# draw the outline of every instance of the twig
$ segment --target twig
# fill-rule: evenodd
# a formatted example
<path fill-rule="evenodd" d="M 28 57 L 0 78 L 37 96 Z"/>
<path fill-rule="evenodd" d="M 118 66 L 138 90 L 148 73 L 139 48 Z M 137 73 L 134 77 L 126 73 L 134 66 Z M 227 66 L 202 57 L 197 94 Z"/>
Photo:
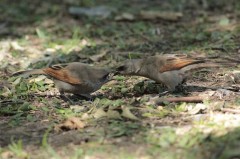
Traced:
<path fill-rule="evenodd" d="M 240 110 L 238 109 L 225 108 L 221 108 L 221 111 L 226 112 L 238 114 L 240 114 Z"/>
<path fill-rule="evenodd" d="M 156 99 L 155 103 L 158 104 L 165 102 L 187 102 L 196 103 L 203 102 L 203 97 L 196 96 L 192 96 L 190 97 L 180 97 L 164 98 L 160 98 Z"/>

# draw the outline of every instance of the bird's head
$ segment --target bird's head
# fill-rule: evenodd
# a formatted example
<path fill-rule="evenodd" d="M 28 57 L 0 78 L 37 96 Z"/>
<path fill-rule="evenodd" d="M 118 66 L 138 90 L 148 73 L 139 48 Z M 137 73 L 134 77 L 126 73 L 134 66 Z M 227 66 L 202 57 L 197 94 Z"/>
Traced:
<path fill-rule="evenodd" d="M 133 75 L 139 72 L 137 71 L 140 71 L 142 62 L 142 60 L 140 59 L 132 59 L 130 60 L 126 60 L 124 63 L 117 67 L 117 69 L 116 69 L 118 74 L 127 75 Z"/>

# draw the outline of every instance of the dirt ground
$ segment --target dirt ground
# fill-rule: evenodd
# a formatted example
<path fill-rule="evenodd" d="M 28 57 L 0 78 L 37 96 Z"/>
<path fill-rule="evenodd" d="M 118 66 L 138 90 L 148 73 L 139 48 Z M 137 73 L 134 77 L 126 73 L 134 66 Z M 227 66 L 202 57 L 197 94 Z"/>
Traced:
<path fill-rule="evenodd" d="M 240 71 L 240 2 L 232 0 L 227 1 L 221 0 L 180 0 L 133 0 L 129 1 L 83 0 L 42 1 L 18 0 L 1 0 L 0 5 L 0 77 L 0 158 L 30 158 L 37 159 L 48 158 L 75 159 L 79 158 L 90 159 L 148 159 L 152 158 L 171 159 L 192 158 L 235 159 L 240 158 Z M 11 77 L 12 73 L 21 70 L 46 67 L 54 64 L 78 61 L 95 66 L 114 69 L 127 59 L 143 58 L 158 54 L 185 54 L 195 57 L 203 57 L 212 61 L 225 63 L 219 68 L 212 68 L 202 69 L 191 74 L 183 87 L 181 91 L 158 96 L 166 90 L 165 86 L 143 77 L 133 76 L 115 76 L 113 80 L 102 86 L 100 90 L 92 94 L 94 98 L 90 100 L 86 100 L 67 93 L 68 100 L 61 98 L 52 80 L 42 75 L 27 78 Z M 191 97 L 204 99 L 199 102 L 170 102 L 165 99 L 182 97 Z M 88 11 L 83 13 L 74 12 L 75 7 L 84 7 Z"/>

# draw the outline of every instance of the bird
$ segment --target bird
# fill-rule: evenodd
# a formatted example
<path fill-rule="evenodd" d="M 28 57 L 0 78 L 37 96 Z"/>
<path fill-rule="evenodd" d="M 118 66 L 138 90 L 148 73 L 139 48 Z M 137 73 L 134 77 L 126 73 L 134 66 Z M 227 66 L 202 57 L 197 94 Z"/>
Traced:
<path fill-rule="evenodd" d="M 47 76 L 53 79 L 55 85 L 58 89 L 61 95 L 65 93 L 70 93 L 84 97 L 89 98 L 91 97 L 91 93 L 96 91 L 101 88 L 101 86 L 111 80 L 114 74 L 112 70 L 103 68 L 98 68 L 79 62 L 73 62 L 71 63 L 60 64 L 52 65 L 52 66 L 40 69 L 36 69 L 23 71 L 19 71 L 12 74 L 12 76 L 18 76 L 27 77 L 31 75 L 37 75 L 42 74 Z"/>
<path fill-rule="evenodd" d="M 165 54 L 161 55 L 155 55 L 140 59 L 129 59 L 124 62 L 119 66 L 118 66 L 116 70 L 117 70 L 118 74 L 125 75 L 134 75 L 146 77 L 155 81 L 158 83 L 162 83 L 163 84 L 167 87 L 168 91 L 166 92 L 174 92 L 176 91 L 176 87 L 185 82 L 187 77 L 191 74 L 192 71 L 197 70 L 202 68 L 213 67 L 217 67 L 220 65 L 207 61 L 209 60 L 198 58 L 188 57 L 187 55 L 183 54 Z"/>

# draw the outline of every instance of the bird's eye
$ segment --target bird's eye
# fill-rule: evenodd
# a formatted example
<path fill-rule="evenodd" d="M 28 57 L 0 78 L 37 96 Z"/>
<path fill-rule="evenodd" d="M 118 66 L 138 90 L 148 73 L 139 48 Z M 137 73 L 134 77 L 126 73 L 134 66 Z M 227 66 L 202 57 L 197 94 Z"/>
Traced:
<path fill-rule="evenodd" d="M 117 70 L 118 71 L 122 71 L 126 70 L 126 68 L 123 64 L 123 66 L 118 67 Z"/>

